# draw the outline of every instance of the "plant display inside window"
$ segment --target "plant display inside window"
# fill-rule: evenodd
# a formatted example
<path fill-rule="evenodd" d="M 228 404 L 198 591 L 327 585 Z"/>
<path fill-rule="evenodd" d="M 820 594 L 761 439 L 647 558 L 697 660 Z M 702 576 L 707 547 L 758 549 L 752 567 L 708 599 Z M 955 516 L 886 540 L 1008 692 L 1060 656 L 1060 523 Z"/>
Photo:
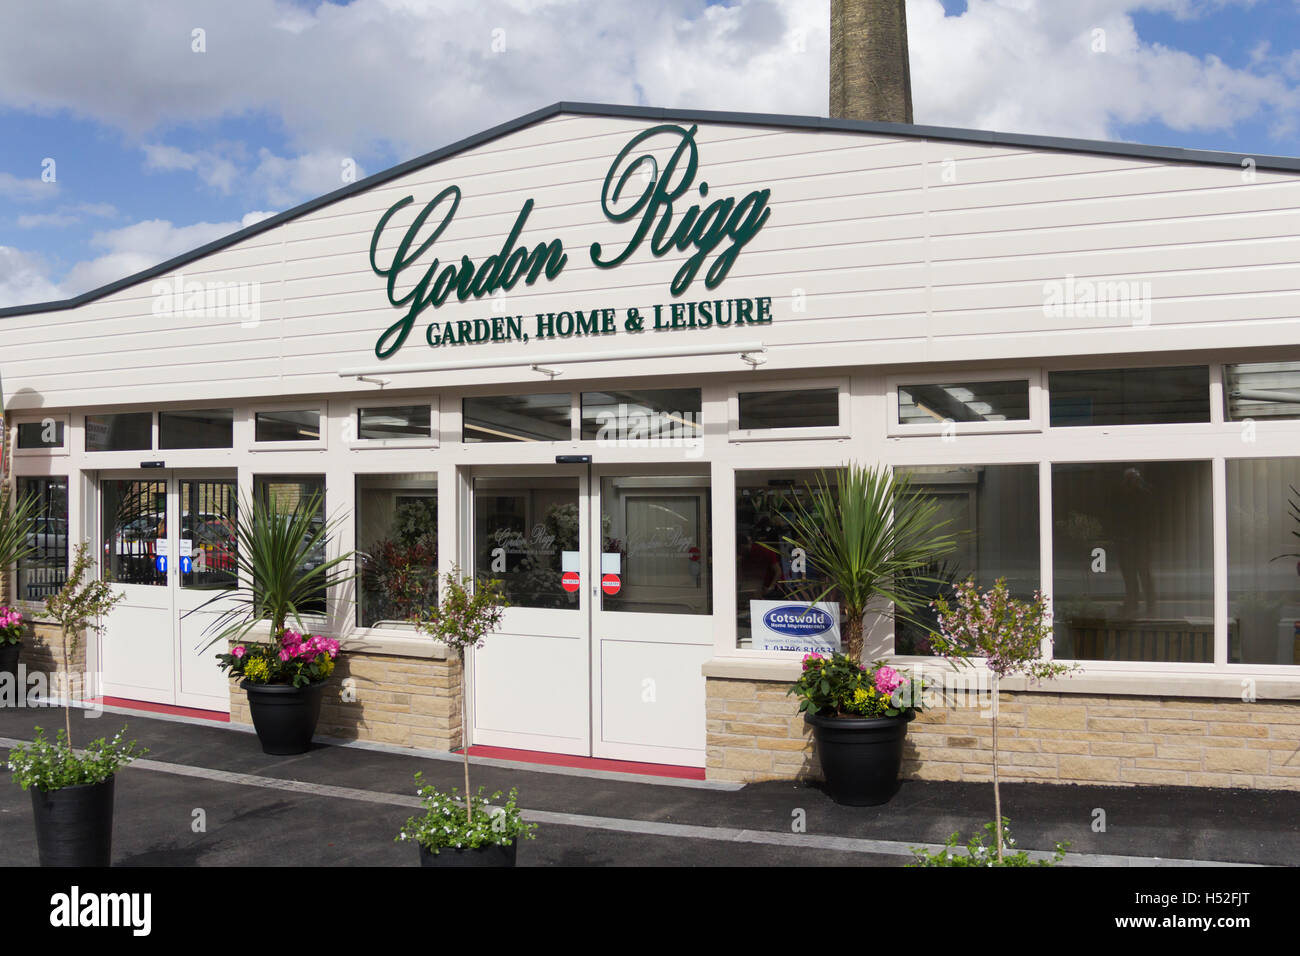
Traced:
<path fill-rule="evenodd" d="M 397 496 L 388 535 L 370 544 L 360 554 L 360 595 L 359 624 L 364 627 L 374 626 L 382 622 L 405 622 L 419 610 L 436 604 L 438 588 L 438 544 L 437 499 L 433 497 L 409 497 Z"/>

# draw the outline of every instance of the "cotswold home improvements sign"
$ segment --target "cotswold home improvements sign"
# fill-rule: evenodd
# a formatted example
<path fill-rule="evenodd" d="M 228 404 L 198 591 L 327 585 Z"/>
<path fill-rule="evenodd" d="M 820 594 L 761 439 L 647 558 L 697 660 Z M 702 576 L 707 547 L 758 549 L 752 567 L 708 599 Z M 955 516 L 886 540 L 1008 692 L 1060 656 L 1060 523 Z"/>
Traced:
<path fill-rule="evenodd" d="M 725 279 L 744 246 L 757 235 L 770 216 L 770 189 L 754 190 L 740 199 L 719 198 L 681 210 L 692 187 L 703 202 L 709 198 L 709 184 L 703 180 L 694 185 L 698 167 L 697 126 L 659 125 L 638 133 L 623 147 L 606 174 L 600 197 L 602 212 L 611 222 L 636 224 L 622 250 L 607 250 L 598 242 L 590 243 L 589 256 L 598 268 L 614 268 L 631 257 L 649 236 L 649 248 L 656 259 L 671 251 L 693 251 L 673 276 L 669 290 L 674 297 L 684 294 L 710 256 L 718 252 L 703 277 L 706 288 L 713 290 Z M 418 271 L 421 261 L 452 223 L 463 198 L 459 186 L 449 185 L 427 203 L 401 237 L 390 260 L 384 265 L 376 258 L 381 239 L 392 217 L 415 200 L 410 195 L 393 204 L 381 217 L 372 236 L 369 261 L 374 272 L 387 280 L 387 300 L 405 313 L 380 336 L 374 349 L 379 359 L 389 358 L 403 346 L 421 312 L 442 306 L 453 293 L 460 303 L 514 287 L 521 279 L 530 286 L 543 276 L 554 281 L 562 272 L 569 258 L 560 239 L 539 242 L 531 249 L 517 244 L 535 203 L 526 199 L 499 252 L 476 264 L 465 254 L 458 263 L 433 257 L 407 293 L 398 294 L 399 280 L 408 269 Z M 717 328 L 771 323 L 771 297 L 709 300 L 627 309 L 620 316 L 614 309 L 600 308 L 536 314 L 533 323 L 518 315 L 430 323 L 425 336 L 428 346 L 440 346 L 617 333 L 620 324 L 627 333 L 654 329 Z M 676 137 L 676 148 L 661 171 L 652 152 L 637 153 L 645 141 L 657 136 Z M 640 169 L 646 185 L 634 201 L 619 203 L 629 180 Z M 431 219 L 437 224 L 420 240 Z"/>

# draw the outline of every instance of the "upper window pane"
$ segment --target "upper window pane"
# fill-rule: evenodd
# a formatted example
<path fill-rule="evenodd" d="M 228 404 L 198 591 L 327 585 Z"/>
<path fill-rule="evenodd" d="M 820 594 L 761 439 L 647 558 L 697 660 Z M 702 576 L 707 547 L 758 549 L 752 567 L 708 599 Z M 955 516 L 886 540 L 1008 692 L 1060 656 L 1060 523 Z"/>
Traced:
<path fill-rule="evenodd" d="M 90 452 L 101 451 L 148 450 L 153 448 L 152 415 L 147 412 L 136 413 L 101 415 L 90 415 L 86 416 L 85 435 L 86 450 Z"/>
<path fill-rule="evenodd" d="M 1062 659 L 1178 662 L 1213 662 L 1214 654 L 1213 513 L 1211 467 L 1208 461 L 1059 464 L 1052 465 L 1055 656 Z"/>
<path fill-rule="evenodd" d="M 1300 665 L 1300 458 L 1227 460 L 1228 608 L 1228 661 L 1235 663 L 1275 665 Z"/>
<path fill-rule="evenodd" d="M 258 412 L 255 416 L 255 442 L 291 442 L 320 441 L 320 413 L 319 409 L 266 412 Z"/>
<path fill-rule="evenodd" d="M 27 544 L 34 550 L 17 563 L 17 597 L 24 601 L 40 602 L 60 590 L 66 580 L 68 565 L 68 479 L 64 477 L 43 478 L 21 478 L 17 481 L 19 498 L 36 497 L 37 506 Z"/>
<path fill-rule="evenodd" d="M 65 431 L 64 422 L 60 420 L 48 419 L 41 422 L 21 423 L 17 426 L 18 436 L 17 449 L 39 449 L 60 448 L 64 447 Z"/>
<path fill-rule="evenodd" d="M 463 399 L 463 442 L 568 441 L 572 439 L 571 416 L 571 397 L 569 393 L 496 396 Z"/>
<path fill-rule="evenodd" d="M 362 440 L 410 439 L 429 439 L 432 433 L 430 404 L 422 405 L 363 408 L 358 411 L 358 437 Z"/>
<path fill-rule="evenodd" d="M 183 449 L 228 448 L 233 447 L 233 409 L 213 409 L 159 412 L 159 449 Z"/>
<path fill-rule="evenodd" d="M 1245 419 L 1267 420 L 1300 418 L 1300 362 L 1279 362 L 1229 365 L 1225 366 L 1225 416 L 1228 421 L 1237 421 Z"/>
<path fill-rule="evenodd" d="M 740 392 L 738 396 L 738 427 L 742 430 L 751 430 L 832 427 L 839 426 L 839 388 L 821 388 L 813 389 Z"/>
<path fill-rule="evenodd" d="M 1049 374 L 1050 418 L 1052 427 L 1210 422 L 1208 365 L 1187 367 L 1053 372 Z"/>
<path fill-rule="evenodd" d="M 672 438 L 699 438 L 702 434 L 701 409 L 701 389 L 659 389 L 655 390 L 589 392 L 582 393 L 582 439 L 587 440 L 626 440 L 633 441 Z"/>
<path fill-rule="evenodd" d="M 899 403 L 899 423 L 912 425 L 944 423 L 1022 421 L 1029 419 L 1029 383 L 1026 379 L 947 384 L 900 385 L 898 389 Z"/>
<path fill-rule="evenodd" d="M 417 611 L 426 611 L 438 604 L 438 540 L 436 474 L 430 473 L 357 476 L 356 547 L 359 572 L 357 622 L 360 627 L 387 626 L 406 626 Z"/>

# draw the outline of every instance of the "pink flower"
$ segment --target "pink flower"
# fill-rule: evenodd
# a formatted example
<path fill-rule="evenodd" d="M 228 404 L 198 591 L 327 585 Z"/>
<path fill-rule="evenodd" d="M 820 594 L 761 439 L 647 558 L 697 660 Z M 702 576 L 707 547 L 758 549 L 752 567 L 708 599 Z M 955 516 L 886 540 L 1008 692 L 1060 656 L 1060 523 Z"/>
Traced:
<path fill-rule="evenodd" d="M 294 656 L 288 648 L 282 648 L 279 653 L 279 657 L 281 661 L 287 662 Z"/>
<path fill-rule="evenodd" d="M 242 645 L 235 647 L 232 651 L 233 656 L 241 660 L 246 654 L 246 647 Z"/>
<path fill-rule="evenodd" d="M 892 695 L 905 681 L 896 670 L 887 666 L 882 666 L 875 673 L 874 684 L 877 691 L 886 695 Z"/>

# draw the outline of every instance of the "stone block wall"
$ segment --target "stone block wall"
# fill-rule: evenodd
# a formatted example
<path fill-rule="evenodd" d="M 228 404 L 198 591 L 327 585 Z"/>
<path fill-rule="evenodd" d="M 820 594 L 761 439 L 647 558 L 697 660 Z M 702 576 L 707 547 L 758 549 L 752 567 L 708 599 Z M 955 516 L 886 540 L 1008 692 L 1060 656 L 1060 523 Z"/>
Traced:
<path fill-rule="evenodd" d="M 1287 790 L 1300 790 L 1300 701 L 1261 700 L 1249 703 L 1228 699 L 1004 692 L 999 696 L 999 774 L 1001 780 L 1114 785 L 1166 785 Z M 746 782 L 763 780 L 817 778 L 820 774 L 811 738 L 785 683 L 710 678 L 707 682 L 708 740 L 707 779 Z M 943 707 L 925 711 L 909 726 L 901 775 L 910 779 L 991 781 L 991 720 L 980 707 Z"/>
<path fill-rule="evenodd" d="M 460 663 L 454 658 L 447 659 L 395 656 L 344 651 L 323 690 L 321 713 L 317 734 L 347 740 L 358 740 L 443 751 L 455 750 L 461 746 Z M 252 725 L 246 696 L 236 680 L 231 682 L 231 722 Z"/>

